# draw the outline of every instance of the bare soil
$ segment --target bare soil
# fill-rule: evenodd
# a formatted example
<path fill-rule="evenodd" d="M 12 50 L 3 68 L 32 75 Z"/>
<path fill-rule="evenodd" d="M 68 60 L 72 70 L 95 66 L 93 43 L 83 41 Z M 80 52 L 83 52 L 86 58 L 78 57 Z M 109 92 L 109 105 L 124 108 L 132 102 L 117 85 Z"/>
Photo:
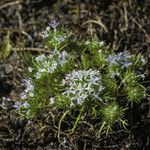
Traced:
<path fill-rule="evenodd" d="M 13 47 L 11 53 L 7 59 L 0 59 L 0 150 L 39 150 L 62 149 L 74 149 L 71 143 L 66 143 L 67 147 L 63 147 L 59 142 L 56 134 L 54 130 L 52 119 L 49 115 L 50 110 L 46 108 L 40 112 L 37 118 L 30 121 L 25 119 L 18 119 L 12 108 L 13 103 L 17 94 L 21 89 L 20 81 L 23 75 L 24 69 L 27 64 L 23 60 L 20 50 L 22 47 L 26 50 L 33 51 L 33 55 L 37 49 L 42 49 L 43 47 L 41 43 L 42 39 L 38 34 L 47 27 L 48 22 L 55 19 L 60 20 L 67 30 L 66 32 L 76 38 L 85 39 L 95 37 L 108 43 L 111 43 L 112 49 L 117 51 L 126 49 L 135 54 L 142 53 L 147 61 L 147 65 L 144 69 L 145 81 L 150 81 L 150 10 L 150 0 L 99 0 L 101 1 L 93 0 L 15 0 L 4 0 L 0 2 L 0 51 L 5 42 L 8 31 L 10 31 L 10 39 L 12 47 Z M 79 150 L 142 150 L 149 150 L 150 146 L 150 100 L 148 97 L 144 99 L 129 112 L 127 117 L 129 122 L 128 130 L 121 129 L 116 126 L 113 133 L 99 137 L 88 125 L 86 122 L 78 127 L 76 132 L 71 136 L 69 140 L 78 147 Z M 144 84 L 147 88 L 147 93 L 150 94 L 149 82 Z M 61 112 L 53 112 L 59 119 Z"/>

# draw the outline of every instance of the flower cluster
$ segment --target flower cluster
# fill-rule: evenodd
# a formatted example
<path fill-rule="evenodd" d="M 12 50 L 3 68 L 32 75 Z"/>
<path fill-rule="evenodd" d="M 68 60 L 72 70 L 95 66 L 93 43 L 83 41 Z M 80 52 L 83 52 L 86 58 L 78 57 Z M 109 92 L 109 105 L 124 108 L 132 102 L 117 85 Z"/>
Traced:
<path fill-rule="evenodd" d="M 20 101 L 16 101 L 14 105 L 13 104 L 13 108 L 16 108 L 14 109 L 19 110 L 21 108 L 25 108 L 26 109 L 30 107 L 30 104 L 26 102 L 24 102 L 24 103 Z"/>
<path fill-rule="evenodd" d="M 58 55 L 58 63 L 61 67 L 62 66 L 67 62 L 68 55 L 66 51 L 64 51 Z"/>
<path fill-rule="evenodd" d="M 46 28 L 46 30 L 41 33 L 41 35 L 43 38 L 47 38 L 49 36 L 51 27 L 52 28 L 52 30 L 53 28 L 56 33 L 56 29 L 60 22 L 57 22 L 55 19 L 53 22 L 52 20 Z"/>
<path fill-rule="evenodd" d="M 128 67 L 133 64 L 132 63 L 132 61 L 131 63 L 129 59 L 131 58 L 131 55 L 126 51 L 123 52 L 121 52 L 115 55 L 110 55 L 108 56 L 108 60 L 110 67 L 115 66 L 121 66 L 121 69 L 123 69 Z"/>
<path fill-rule="evenodd" d="M 25 88 L 24 93 L 23 91 L 20 95 L 21 99 L 27 99 L 29 97 L 33 97 L 34 95 L 34 87 L 32 83 L 32 81 L 29 77 L 28 79 L 23 79 L 23 86 L 25 86 Z"/>
<path fill-rule="evenodd" d="M 80 105 L 88 98 L 97 99 L 101 100 L 100 95 L 101 92 L 104 88 L 102 84 L 101 78 L 99 72 L 95 70 L 90 69 L 88 70 L 76 70 L 78 71 L 73 70 L 71 73 L 66 75 L 65 79 L 63 79 L 62 84 L 67 86 L 63 94 L 64 95 L 68 97 L 73 101 L 72 103 L 72 105 L 74 101 L 75 102 Z"/>
<path fill-rule="evenodd" d="M 58 30 L 57 31 L 57 26 L 58 26 L 60 22 L 57 22 L 55 19 L 53 22 L 52 20 L 46 28 L 46 30 L 44 30 L 41 34 L 41 35 L 45 40 L 47 37 L 48 43 L 47 43 L 48 45 L 46 46 L 54 47 L 56 48 L 58 46 L 63 42 L 64 42 L 67 37 L 64 33 L 63 30 L 64 29 Z"/>
<path fill-rule="evenodd" d="M 57 26 L 61 23 L 56 21 L 56 20 L 54 20 L 49 23 L 49 27 L 52 27 L 50 28 L 56 29 L 57 27 Z"/>
<path fill-rule="evenodd" d="M 43 54 L 38 56 L 38 57 L 35 58 L 35 59 L 37 66 L 37 71 L 35 75 L 36 78 L 38 79 L 42 77 L 42 75 L 44 75 L 46 73 L 53 73 L 58 67 L 59 66 L 63 66 L 67 61 L 68 55 L 66 51 L 64 51 L 60 53 L 59 51 L 55 50 L 53 50 L 55 51 L 51 54 L 47 56 Z M 31 72 L 34 70 L 30 68 L 28 68 L 30 71 Z"/>

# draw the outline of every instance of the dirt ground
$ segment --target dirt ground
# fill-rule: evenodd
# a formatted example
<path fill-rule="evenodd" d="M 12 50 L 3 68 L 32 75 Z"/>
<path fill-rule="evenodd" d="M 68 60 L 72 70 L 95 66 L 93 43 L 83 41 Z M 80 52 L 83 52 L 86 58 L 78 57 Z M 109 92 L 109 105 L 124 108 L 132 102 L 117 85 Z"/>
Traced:
<path fill-rule="evenodd" d="M 41 112 L 38 117 L 31 121 L 24 119 L 17 119 L 15 113 L 11 110 L 12 102 L 15 98 L 16 94 L 21 87 L 20 84 L 20 80 L 23 74 L 24 62 L 20 53 L 20 48 L 24 48 L 27 51 L 33 51 L 35 54 L 37 49 L 42 49 L 43 47 L 41 43 L 42 39 L 39 35 L 42 30 L 47 26 L 48 22 L 55 19 L 60 21 L 67 30 L 66 31 L 74 37 L 84 39 L 95 37 L 108 43 L 111 43 L 112 49 L 117 51 L 122 50 L 128 50 L 133 54 L 142 53 L 147 61 L 147 65 L 144 69 L 145 81 L 150 81 L 150 0 L 88 0 L 6 0 L 0 0 L 0 50 L 2 50 L 2 45 L 6 43 L 6 38 L 9 31 L 10 35 L 10 41 L 12 48 L 10 53 L 6 59 L 0 59 L 0 150 L 30 150 L 69 149 L 73 149 L 68 142 L 68 147 L 64 148 L 59 144 L 56 133 L 53 130 L 50 120 L 47 120 L 44 114 L 47 114 L 48 110 L 46 109 Z M 117 126 L 114 132 L 108 135 L 97 136 L 94 132 L 90 131 L 86 124 L 81 126 L 71 138 L 72 141 L 77 144 L 79 150 L 148 150 L 150 147 L 150 98 L 145 98 L 129 112 L 129 116 L 127 116 L 129 123 L 128 130 L 121 129 Z M 147 93 L 150 94 L 149 83 L 144 84 L 147 88 Z"/>

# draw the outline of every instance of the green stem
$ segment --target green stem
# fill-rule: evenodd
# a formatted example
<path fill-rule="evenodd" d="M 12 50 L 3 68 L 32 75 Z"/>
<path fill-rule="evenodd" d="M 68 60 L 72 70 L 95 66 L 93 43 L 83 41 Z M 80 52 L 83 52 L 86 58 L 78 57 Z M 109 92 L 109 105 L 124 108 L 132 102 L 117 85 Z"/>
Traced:
<path fill-rule="evenodd" d="M 61 143 L 60 136 L 61 130 L 61 126 L 62 122 L 67 114 L 69 113 L 69 110 L 66 110 L 62 116 L 59 121 L 58 128 L 58 136 L 57 136 L 60 143 Z"/>
<path fill-rule="evenodd" d="M 83 110 L 83 108 L 82 108 L 74 124 L 73 128 L 72 128 L 70 133 L 68 134 L 73 134 L 76 128 L 79 121 L 80 121 Z"/>

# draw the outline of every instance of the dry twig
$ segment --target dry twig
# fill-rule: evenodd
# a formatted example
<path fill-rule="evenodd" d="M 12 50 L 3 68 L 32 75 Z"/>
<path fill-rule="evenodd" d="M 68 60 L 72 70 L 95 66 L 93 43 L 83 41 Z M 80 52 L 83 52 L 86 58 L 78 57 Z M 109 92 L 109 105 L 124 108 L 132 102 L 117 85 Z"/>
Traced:
<path fill-rule="evenodd" d="M 150 35 L 148 35 L 146 31 L 138 21 L 132 16 L 131 17 L 133 21 L 133 23 L 134 21 L 136 25 L 142 30 L 146 37 L 149 43 L 150 43 Z"/>
<path fill-rule="evenodd" d="M 99 20 L 89 20 L 83 23 L 83 25 L 86 24 L 90 23 L 94 23 L 99 25 L 103 28 L 106 33 L 110 32 L 108 31 L 108 27 L 104 24 L 100 18 L 97 19 Z"/>
<path fill-rule="evenodd" d="M 19 0 L 17 1 L 11 2 L 1 5 L 0 4 L 0 9 L 1 9 L 14 5 L 20 4 L 22 1 L 23 0 Z"/>
<path fill-rule="evenodd" d="M 32 47 L 34 48 L 30 47 L 26 47 L 24 48 L 12 48 L 12 51 L 29 51 L 42 52 L 51 53 L 51 51 L 47 49 L 41 48 L 36 48 Z"/>

